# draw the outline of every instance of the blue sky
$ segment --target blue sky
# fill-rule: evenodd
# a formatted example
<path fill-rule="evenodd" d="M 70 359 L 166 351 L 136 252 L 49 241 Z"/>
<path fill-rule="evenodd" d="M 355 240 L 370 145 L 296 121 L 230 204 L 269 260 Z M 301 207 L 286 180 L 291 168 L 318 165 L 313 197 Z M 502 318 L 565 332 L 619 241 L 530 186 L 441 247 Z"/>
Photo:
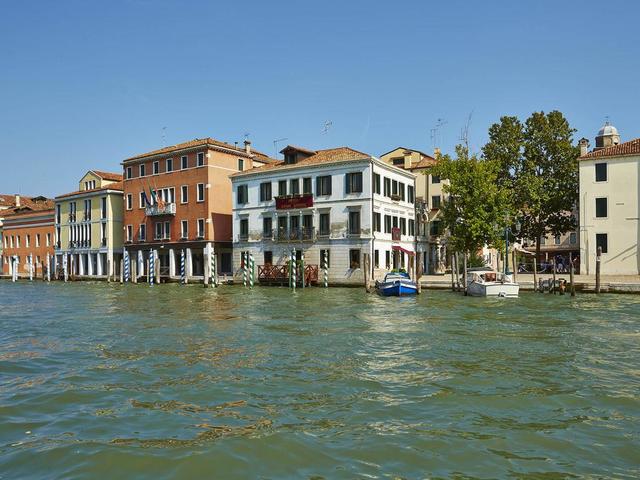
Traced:
<path fill-rule="evenodd" d="M 0 19 L 0 146 L 3 156 L 0 178 L 0 193 L 42 194 L 52 196 L 76 189 L 79 178 L 90 168 L 120 172 L 121 159 L 163 146 L 168 145 L 208 136 L 232 143 L 249 134 L 255 148 L 274 155 L 274 139 L 314 149 L 348 145 L 377 156 L 399 145 L 433 151 L 431 129 L 443 118 L 436 144 L 450 153 L 471 113 L 469 137 L 472 148 L 478 151 L 486 140 L 487 128 L 502 115 L 528 116 L 533 110 L 561 110 L 581 137 L 592 139 L 608 114 L 624 140 L 638 137 L 640 50 L 640 2 L 634 1 L 400 1 L 243 1 L 227 2 L 144 0 L 96 2 L 59 0 L 38 2 L 4 2 Z M 327 133 L 322 132 L 326 121 L 333 122 Z"/>

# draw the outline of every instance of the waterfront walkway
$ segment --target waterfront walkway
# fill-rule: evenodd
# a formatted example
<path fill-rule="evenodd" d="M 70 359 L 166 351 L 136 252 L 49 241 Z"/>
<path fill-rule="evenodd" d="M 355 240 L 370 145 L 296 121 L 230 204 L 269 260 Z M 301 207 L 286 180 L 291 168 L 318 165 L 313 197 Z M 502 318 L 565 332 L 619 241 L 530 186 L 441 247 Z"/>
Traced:
<path fill-rule="evenodd" d="M 640 293 L 640 275 L 603 275 L 601 278 L 601 292 L 620 293 Z M 423 288 L 436 289 L 451 289 L 451 274 L 445 275 L 425 275 L 420 278 L 420 282 Z M 577 291 L 590 292 L 595 292 L 595 275 L 575 275 L 574 280 Z M 517 274 L 516 279 L 522 290 L 527 290 L 532 291 L 534 287 L 533 274 Z M 568 283 L 570 278 L 569 274 L 559 273 L 555 275 L 557 279 L 565 279 Z M 538 279 L 553 279 L 553 274 L 538 274 Z"/>

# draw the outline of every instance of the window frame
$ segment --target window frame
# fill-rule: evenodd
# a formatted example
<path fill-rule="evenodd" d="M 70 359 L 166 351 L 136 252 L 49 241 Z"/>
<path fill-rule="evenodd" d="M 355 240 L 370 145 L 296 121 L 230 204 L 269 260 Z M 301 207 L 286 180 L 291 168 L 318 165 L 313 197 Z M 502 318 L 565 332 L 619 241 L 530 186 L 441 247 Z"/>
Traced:
<path fill-rule="evenodd" d="M 198 152 L 196 155 L 196 167 L 201 167 L 205 165 L 204 158 L 205 160 L 205 156 L 204 152 Z"/>
<path fill-rule="evenodd" d="M 608 197 L 595 197 L 595 205 L 594 210 L 595 218 L 600 219 L 605 219 L 609 217 L 608 214 Z M 604 201 L 604 215 L 600 215 L 599 209 L 599 205 L 600 205 L 600 209 L 602 209 L 602 201 Z"/>
<path fill-rule="evenodd" d="M 198 183 L 196 189 L 197 187 L 197 192 L 196 201 L 197 203 L 201 203 L 205 201 L 205 184 L 203 183 Z M 202 191 L 202 196 L 200 199 L 200 194 Z"/>
<path fill-rule="evenodd" d="M 607 182 L 608 180 L 608 166 L 607 162 L 596 162 L 598 163 L 594 163 L 594 172 L 595 182 L 600 183 Z M 604 167 L 604 179 L 598 179 L 598 167 Z"/>

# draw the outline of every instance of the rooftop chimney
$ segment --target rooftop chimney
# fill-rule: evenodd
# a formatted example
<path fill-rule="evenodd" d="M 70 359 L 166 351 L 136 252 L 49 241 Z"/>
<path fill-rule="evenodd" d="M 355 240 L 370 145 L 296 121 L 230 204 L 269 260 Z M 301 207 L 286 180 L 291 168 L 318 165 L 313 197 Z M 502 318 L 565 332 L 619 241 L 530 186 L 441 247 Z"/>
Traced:
<path fill-rule="evenodd" d="M 20 199 L 20 195 L 18 194 L 16 194 L 15 197 L 15 205 L 16 207 L 20 207 L 21 205 Z"/>
<path fill-rule="evenodd" d="M 434 157 L 437 158 L 441 153 L 441 151 L 439 147 L 435 147 L 437 148 L 434 148 Z"/>
<path fill-rule="evenodd" d="M 252 153 L 251 152 L 251 141 L 247 140 L 244 141 L 245 151 L 248 154 Z"/>
<path fill-rule="evenodd" d="M 584 156 L 588 153 L 589 143 L 588 139 L 584 138 L 583 138 L 579 140 L 580 154 L 580 156 Z"/>

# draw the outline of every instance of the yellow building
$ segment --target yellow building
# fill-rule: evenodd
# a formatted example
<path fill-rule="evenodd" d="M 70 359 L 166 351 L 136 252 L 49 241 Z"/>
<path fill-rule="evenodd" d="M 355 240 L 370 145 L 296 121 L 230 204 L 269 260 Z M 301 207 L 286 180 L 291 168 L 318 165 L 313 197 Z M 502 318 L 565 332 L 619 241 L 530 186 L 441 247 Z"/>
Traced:
<path fill-rule="evenodd" d="M 430 172 L 437 162 L 436 158 L 418 150 L 398 147 L 380 156 L 380 159 L 384 162 L 410 171 L 416 175 L 415 185 L 416 209 L 416 250 L 419 254 L 424 274 L 443 274 L 447 267 L 447 257 L 444 232 L 440 218 L 440 209 L 445 194 L 442 187 L 446 182 Z M 437 150 L 435 155 L 440 154 Z"/>
<path fill-rule="evenodd" d="M 114 277 L 118 275 L 123 246 L 123 197 L 122 174 L 90 170 L 79 180 L 79 190 L 55 197 L 55 251 L 56 271 L 59 276 L 67 272 L 70 277 Z"/>

